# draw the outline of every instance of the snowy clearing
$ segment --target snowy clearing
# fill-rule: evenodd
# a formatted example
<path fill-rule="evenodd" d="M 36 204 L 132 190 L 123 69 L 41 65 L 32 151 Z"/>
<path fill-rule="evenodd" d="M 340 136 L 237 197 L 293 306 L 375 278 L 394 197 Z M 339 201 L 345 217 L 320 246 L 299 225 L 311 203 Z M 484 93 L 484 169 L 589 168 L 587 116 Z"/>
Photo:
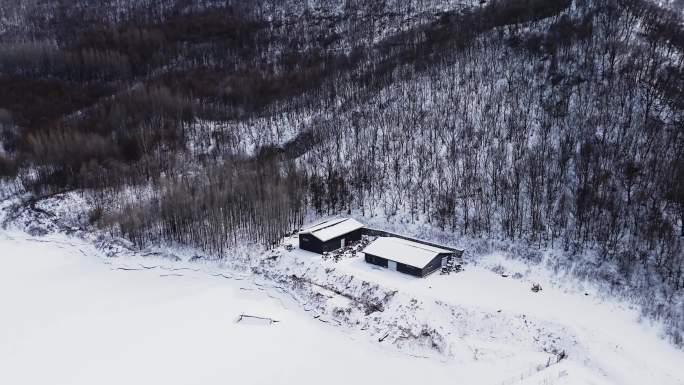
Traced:
<path fill-rule="evenodd" d="M 577 379 L 577 369 L 565 371 L 572 383 L 585 383 L 627 384 L 684 384 L 684 353 L 675 349 L 657 337 L 658 329 L 638 322 L 640 312 L 615 303 L 610 303 L 591 296 L 566 293 L 547 284 L 539 294 L 531 291 L 531 282 L 501 276 L 481 267 L 468 266 L 465 271 L 454 275 L 433 274 L 425 279 L 419 279 L 384 269 L 378 269 L 367 264 L 360 259 L 350 259 L 340 263 L 342 268 L 361 276 L 367 275 L 387 287 L 394 287 L 402 291 L 409 291 L 423 300 L 430 298 L 493 313 L 506 313 L 545 320 L 566 327 L 577 339 L 577 353 L 584 355 L 581 363 L 595 372 L 591 381 Z M 578 357 L 570 357 L 569 361 L 575 361 Z"/>
<path fill-rule="evenodd" d="M 363 383 L 371 381 L 391 381 L 400 385 L 424 381 L 446 383 L 457 373 L 456 367 L 386 351 L 377 345 L 356 339 L 314 319 L 280 296 L 275 297 L 245 279 L 235 280 L 212 276 L 205 271 L 163 269 L 151 266 L 169 261 L 149 261 L 149 266 L 117 265 L 118 259 L 103 259 L 91 245 L 67 237 L 33 238 L 25 234 L 2 232 L 0 236 L 0 295 L 0 384 L 140 384 L 153 383 L 176 384 L 280 384 L 324 382 L 334 384 Z M 236 322 L 242 313 L 277 318 L 279 323 Z M 391 372 L 376 369 L 393 367 Z"/>
<path fill-rule="evenodd" d="M 468 358 L 457 347 L 442 355 L 417 354 L 416 346 L 390 345 L 357 329 L 316 316 L 294 301 L 291 293 L 283 292 L 257 276 L 231 271 L 212 263 L 195 263 L 150 257 L 105 258 L 92 244 L 57 233 L 42 238 L 7 230 L 0 232 L 0 364 L 0 384 L 118 384 L 122 383 L 211 384 L 369 383 L 570 384 L 682 384 L 684 355 L 657 337 L 656 329 L 636 323 L 636 311 L 592 298 L 564 292 L 545 286 L 537 295 L 529 290 L 529 282 L 502 277 L 482 267 L 469 266 L 465 272 L 447 276 L 434 274 L 424 280 L 364 264 L 361 256 L 334 263 L 304 251 L 283 252 L 275 268 L 295 269 L 301 261 L 310 271 L 317 267 L 379 283 L 383 288 L 400 291 L 376 320 L 381 325 L 403 310 L 406 298 L 418 298 L 414 317 L 432 317 L 436 326 L 443 322 L 443 302 L 462 306 L 464 321 L 472 330 L 459 330 L 462 324 L 454 324 L 455 335 L 444 334 L 458 345 L 468 345 Z M 538 367 L 553 356 L 524 344 L 526 334 L 514 321 L 522 314 L 555 332 L 567 330 L 567 334 L 575 337 L 577 346 L 571 350 L 569 358 L 549 367 Z M 346 297 L 330 295 L 328 306 L 344 307 Z M 506 316 L 491 324 L 501 326 L 495 331 L 477 323 Z M 495 341 L 506 333 L 513 336 L 509 340 Z"/>

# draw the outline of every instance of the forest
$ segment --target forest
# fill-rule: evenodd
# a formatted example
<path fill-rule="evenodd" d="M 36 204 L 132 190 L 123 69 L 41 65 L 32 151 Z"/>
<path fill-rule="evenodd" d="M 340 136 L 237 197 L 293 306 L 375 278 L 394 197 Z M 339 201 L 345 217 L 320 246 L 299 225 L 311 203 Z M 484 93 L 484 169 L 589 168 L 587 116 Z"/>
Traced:
<path fill-rule="evenodd" d="M 0 175 L 12 191 L 24 191 L 38 197 L 74 190 L 89 193 L 98 205 L 89 215 L 91 224 L 128 238 L 139 246 L 176 241 L 223 256 L 240 243 L 253 242 L 268 246 L 301 225 L 307 215 L 352 214 L 426 223 L 464 238 L 506 240 L 537 249 L 559 248 L 570 261 L 591 254 L 617 271 L 605 280 L 644 297 L 648 313 L 669 323 L 672 340 L 682 345 L 684 282 L 684 34 L 681 11 L 644 0 L 502 0 L 466 3 L 444 0 L 379 1 L 272 1 L 155 0 L 141 1 L 12 0 L 17 4 L 0 9 Z"/>

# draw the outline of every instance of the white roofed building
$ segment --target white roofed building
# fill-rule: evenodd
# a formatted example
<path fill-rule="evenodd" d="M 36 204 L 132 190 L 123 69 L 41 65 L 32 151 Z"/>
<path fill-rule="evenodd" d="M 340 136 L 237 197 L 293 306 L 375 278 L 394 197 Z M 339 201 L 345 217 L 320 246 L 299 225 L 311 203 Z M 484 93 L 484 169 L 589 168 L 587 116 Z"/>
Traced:
<path fill-rule="evenodd" d="M 325 221 L 300 231 L 299 236 L 299 247 L 304 250 L 315 252 L 320 254 L 338 249 L 350 244 L 350 243 L 360 241 L 362 236 L 362 230 L 365 226 L 361 223 L 351 218 L 339 218 Z"/>
<path fill-rule="evenodd" d="M 392 237 L 379 237 L 363 250 L 366 262 L 419 277 L 423 277 L 439 269 L 446 264 L 449 257 L 460 256 L 460 252 L 450 249 L 444 248 L 400 238 Z"/>

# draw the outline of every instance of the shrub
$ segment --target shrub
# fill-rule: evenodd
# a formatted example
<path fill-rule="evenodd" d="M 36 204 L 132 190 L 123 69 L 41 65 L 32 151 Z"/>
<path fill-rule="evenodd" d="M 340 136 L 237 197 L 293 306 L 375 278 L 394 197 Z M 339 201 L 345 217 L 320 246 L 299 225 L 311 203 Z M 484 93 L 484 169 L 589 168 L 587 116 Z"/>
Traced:
<path fill-rule="evenodd" d="M 100 206 L 98 206 L 91 210 L 88 216 L 88 223 L 92 225 L 97 224 L 95 223 L 99 222 L 103 215 L 103 208 Z"/>

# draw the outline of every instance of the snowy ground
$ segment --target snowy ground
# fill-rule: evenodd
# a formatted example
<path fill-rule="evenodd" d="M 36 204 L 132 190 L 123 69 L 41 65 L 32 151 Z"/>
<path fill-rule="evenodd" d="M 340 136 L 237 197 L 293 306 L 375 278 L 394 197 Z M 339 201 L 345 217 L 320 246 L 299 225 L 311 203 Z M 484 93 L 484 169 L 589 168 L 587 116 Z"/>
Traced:
<path fill-rule="evenodd" d="M 165 269 L 119 270 L 130 268 L 131 260 L 119 267 L 117 259 L 98 258 L 99 252 L 89 245 L 66 237 L 33 238 L 21 233 L 10 233 L 0 232 L 0 384 L 270 384 L 321 383 L 340 384 L 390 381 L 399 384 L 422 381 L 446 383 L 457 369 L 439 362 L 412 358 L 354 338 L 312 318 L 280 296 L 273 296 L 242 277 L 231 279 L 213 276 L 206 270 L 172 270 L 173 262 Z M 273 324 L 251 321 L 235 322 L 242 313 L 271 317 L 281 322 Z M 145 260 L 149 264 L 170 262 L 162 260 Z"/>
<path fill-rule="evenodd" d="M 638 310 L 627 304 L 597 297 L 591 287 L 577 282 L 569 282 L 564 285 L 552 284 L 553 275 L 537 265 L 532 266 L 494 254 L 480 260 L 477 266 L 467 265 L 464 272 L 448 275 L 433 274 L 425 279 L 419 279 L 365 263 L 361 254 L 357 257 L 343 258 L 337 263 L 330 259 L 320 262 L 329 270 L 334 269 L 335 273 L 380 284 L 385 289 L 396 290 L 418 300 L 420 311 L 428 313 L 427 318 L 438 328 L 441 322 L 449 324 L 442 331 L 448 343 L 451 337 L 454 345 L 465 344 L 478 355 L 478 361 L 492 363 L 498 373 L 509 375 L 502 383 L 554 384 L 684 384 L 684 352 L 673 347 L 659 337 L 660 325 L 652 325 L 640 320 Z M 544 356 L 534 355 L 539 346 L 547 351 L 551 348 L 567 351 L 569 358 L 548 368 L 533 364 L 544 361 Z M 291 259 L 322 260 L 318 255 L 296 249 L 287 257 Z M 460 310 L 453 320 L 445 321 L 444 307 Z M 536 293 L 530 291 L 533 282 L 542 283 L 543 291 Z M 465 362 L 459 352 L 451 350 L 453 358 Z M 288 242 L 297 246 L 296 238 L 291 238 Z M 530 329 L 540 329 L 540 333 L 530 333 Z M 528 337 L 539 344 L 528 344 Z M 389 305 L 386 312 L 393 311 Z M 463 320 L 463 315 L 472 320 Z"/>
<path fill-rule="evenodd" d="M 441 275 L 436 273 L 425 279 L 417 279 L 366 264 L 360 257 L 339 262 L 338 267 L 358 276 L 381 282 L 383 286 L 409 292 L 425 301 L 429 299 L 451 303 L 491 313 L 504 313 L 549 321 L 566 329 L 575 338 L 577 358 L 570 354 L 570 368 L 561 369 L 568 377 L 567 383 L 625 384 L 684 384 L 684 353 L 672 347 L 657 337 L 660 328 L 639 322 L 639 312 L 624 304 L 608 302 L 594 297 L 588 292 L 584 295 L 563 291 L 546 284 L 541 292 L 532 293 L 530 281 L 511 278 L 517 270 L 526 268 L 510 260 L 504 277 L 482 267 L 468 266 L 465 271 L 454 275 Z M 492 256 L 497 265 L 502 265 L 502 260 Z M 566 383 L 560 381 L 547 383 Z"/>
<path fill-rule="evenodd" d="M 589 289 L 564 291 L 546 284 L 544 271 L 530 271 L 526 265 L 494 255 L 461 273 L 445 276 L 437 274 L 418 279 L 365 264 L 361 256 L 334 262 L 301 250 L 269 252 L 252 266 L 258 275 L 238 271 L 218 263 L 135 256 L 105 257 L 102 251 L 86 241 L 60 234 L 35 237 L 14 230 L 0 230 L 0 384 L 115 384 L 126 383 L 205 384 L 376 383 L 553 384 L 684 384 L 684 354 L 657 337 L 658 328 L 637 322 L 637 312 L 625 305 L 597 299 Z M 367 314 L 350 305 L 350 298 L 373 298 L 394 290 L 381 311 Z M 306 277 L 319 292 L 288 286 L 288 276 Z M 539 293 L 532 293 L 529 279 L 511 277 L 525 269 L 525 277 L 536 276 L 545 288 Z M 241 313 L 277 319 L 277 323 L 248 319 L 236 323 Z M 553 350 L 567 350 L 569 357 L 555 365 Z M 494 273 L 489 269 L 500 264 L 508 277 Z"/>

